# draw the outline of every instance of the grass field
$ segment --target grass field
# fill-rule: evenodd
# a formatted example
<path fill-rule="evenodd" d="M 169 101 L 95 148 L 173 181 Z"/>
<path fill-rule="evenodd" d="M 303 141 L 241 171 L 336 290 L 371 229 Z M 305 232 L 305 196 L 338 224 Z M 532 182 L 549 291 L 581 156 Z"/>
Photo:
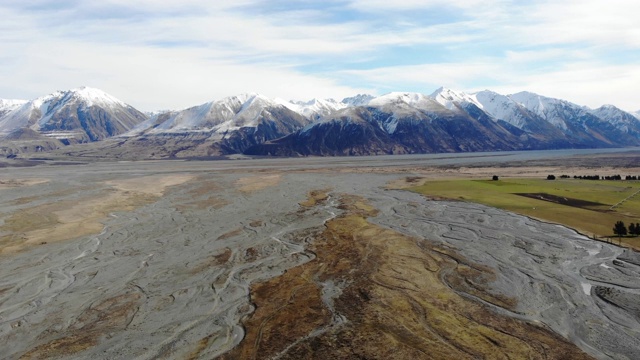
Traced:
<path fill-rule="evenodd" d="M 627 198 L 640 190 L 640 181 L 617 181 L 560 179 L 551 181 L 543 179 L 507 179 L 498 181 L 486 180 L 456 180 L 428 181 L 422 185 L 409 189 L 432 197 L 475 202 L 511 211 L 539 219 L 565 225 L 575 229 L 586 235 L 604 240 L 610 238 L 618 244 L 618 237 L 614 235 L 612 229 L 616 221 L 621 220 L 627 225 L 640 222 L 640 192 L 611 210 L 612 206 Z M 622 244 L 640 250 L 640 237 L 622 237 Z"/>

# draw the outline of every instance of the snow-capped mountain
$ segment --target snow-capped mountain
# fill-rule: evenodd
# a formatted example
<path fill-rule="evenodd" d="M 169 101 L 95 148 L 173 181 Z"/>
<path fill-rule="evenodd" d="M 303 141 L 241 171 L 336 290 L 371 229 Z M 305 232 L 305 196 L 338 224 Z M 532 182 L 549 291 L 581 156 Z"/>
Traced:
<path fill-rule="evenodd" d="M 318 120 L 325 116 L 344 108 L 350 105 L 340 102 L 333 99 L 313 99 L 307 102 L 297 101 L 281 101 L 280 103 L 291 110 L 305 117 L 313 122 Z"/>
<path fill-rule="evenodd" d="M 618 142 L 630 145 L 637 144 L 638 136 L 629 137 L 622 124 L 626 124 L 628 128 L 634 128 L 635 119 L 629 120 L 632 116 L 621 111 L 616 113 L 620 120 L 616 120 L 612 117 L 613 112 L 595 111 L 563 100 L 551 98 L 528 92 L 523 92 L 511 95 L 503 95 L 487 90 L 471 94 L 440 89 L 431 95 L 449 108 L 458 107 L 470 111 L 469 104 L 477 105 L 481 110 L 489 115 L 496 121 L 503 121 L 525 132 L 549 148 L 568 147 L 586 147 L 615 146 Z M 621 120 L 623 116 L 626 120 Z"/>
<path fill-rule="evenodd" d="M 635 115 L 624 111 L 612 105 L 604 105 L 597 109 L 589 110 L 589 112 L 601 119 L 605 119 L 622 132 L 632 134 L 640 138 L 640 121 Z"/>
<path fill-rule="evenodd" d="M 484 90 L 474 94 L 474 98 L 481 109 L 493 117 L 497 120 L 503 120 L 520 129 L 526 129 L 531 118 L 539 118 L 527 109 L 507 96 L 496 93 L 488 90 Z"/>
<path fill-rule="evenodd" d="M 396 92 L 370 99 L 362 106 L 350 106 L 325 117 L 321 122 L 312 124 L 288 136 L 249 148 L 247 154 L 274 155 L 352 155 L 472 151 L 489 150 L 548 149 L 578 147 L 605 147 L 631 145 L 640 145 L 640 136 L 633 131 L 640 122 L 629 114 L 609 108 L 591 110 L 563 100 L 550 98 L 527 92 L 504 96 L 487 90 L 471 94 L 444 88 L 440 88 L 430 95 Z"/>
<path fill-rule="evenodd" d="M 19 129 L 28 128 L 45 136 L 61 140 L 66 143 L 79 143 L 97 141 L 126 132 L 142 121 L 146 120 L 146 116 L 137 110 L 112 96 L 100 90 L 86 87 L 65 91 L 60 91 L 26 102 L 10 111 L 0 118 L 0 134 L 8 134 Z"/>
<path fill-rule="evenodd" d="M 364 106 L 368 105 L 369 101 L 374 100 L 375 96 L 367 94 L 358 94 L 358 95 L 351 97 L 344 98 L 341 102 L 349 106 Z"/>
<path fill-rule="evenodd" d="M 306 121 L 282 104 L 258 94 L 242 94 L 196 106 L 180 111 L 171 111 L 158 113 L 134 129 L 137 133 L 145 129 L 145 134 L 195 132 L 203 132 L 224 133 L 249 127 L 254 128 L 265 121 L 280 122 L 285 126 L 293 122 L 292 128 L 298 128 L 306 124 Z M 291 121 L 290 117 L 296 118 Z"/>
<path fill-rule="evenodd" d="M 565 100 L 551 98 L 528 92 L 521 92 L 508 96 L 513 100 L 563 131 L 572 145 L 577 146 L 595 147 L 602 146 L 638 145 L 640 138 L 621 130 L 614 123 L 613 119 L 598 117 L 589 108 L 572 103 Z M 601 115 L 605 116 L 603 111 Z"/>
<path fill-rule="evenodd" d="M 482 104 L 478 102 L 474 94 L 467 94 L 463 92 L 441 87 L 428 96 L 444 106 L 448 109 L 453 111 L 456 110 L 461 110 L 461 107 L 465 107 L 471 104 L 475 105 L 482 109 Z"/>
<path fill-rule="evenodd" d="M 571 103 L 565 100 L 556 99 L 543 96 L 533 93 L 527 91 L 509 95 L 509 98 L 516 102 L 557 127 L 566 131 L 569 127 L 568 120 L 576 117 L 583 113 L 584 109 L 577 105 Z"/>
<path fill-rule="evenodd" d="M 241 94 L 177 111 L 159 111 L 145 115 L 100 90 L 88 88 L 56 92 L 28 102 L 14 101 L 0 101 L 0 132 L 6 141 L 29 141 L 36 152 L 69 144 L 97 141 L 113 137 L 114 141 L 91 147 L 92 156 L 100 156 L 101 152 L 124 158 L 153 158 L 211 156 L 240 153 L 282 155 L 353 155 L 440 152 L 640 146 L 640 119 L 609 104 L 595 110 L 566 101 L 527 92 L 504 96 L 486 89 L 472 94 L 441 87 L 429 95 L 407 92 L 394 92 L 376 97 L 361 94 L 341 101 L 316 99 L 306 102 L 296 102 L 273 99 L 257 94 Z M 43 138 L 54 141 L 35 145 L 36 138 L 42 143 Z M 13 145 L 8 151 L 19 149 Z"/>
<path fill-rule="evenodd" d="M 284 136 L 307 125 L 311 121 L 277 101 L 258 94 L 242 94 L 210 102 L 179 111 L 169 111 L 157 113 L 119 138 L 126 138 L 122 146 L 127 148 L 155 147 L 154 155 L 162 157 L 191 156 L 207 156 L 240 153 L 250 146 L 269 140 Z"/>
<path fill-rule="evenodd" d="M 451 110 L 427 95 L 416 93 L 403 93 L 397 92 L 381 96 L 369 101 L 367 106 L 350 107 L 341 110 L 288 136 L 249 148 L 246 154 L 287 156 L 304 155 L 351 155 L 396 154 L 439 152 L 458 152 L 490 150 L 525 149 L 527 142 L 521 142 L 519 137 L 501 126 L 481 111 L 470 114 L 457 108 Z"/>
<path fill-rule="evenodd" d="M 0 99 L 0 118 L 5 115 L 9 112 L 14 110 L 19 107 L 23 105 L 27 102 L 26 100 L 4 99 Z"/>
<path fill-rule="evenodd" d="M 397 107 L 401 108 L 428 109 L 435 111 L 442 110 L 443 106 L 433 99 L 424 94 L 407 92 L 393 92 L 377 97 L 369 101 L 368 106 L 383 108 Z"/>
<path fill-rule="evenodd" d="M 640 110 L 636 111 L 631 114 L 633 115 L 637 118 L 640 119 Z"/>

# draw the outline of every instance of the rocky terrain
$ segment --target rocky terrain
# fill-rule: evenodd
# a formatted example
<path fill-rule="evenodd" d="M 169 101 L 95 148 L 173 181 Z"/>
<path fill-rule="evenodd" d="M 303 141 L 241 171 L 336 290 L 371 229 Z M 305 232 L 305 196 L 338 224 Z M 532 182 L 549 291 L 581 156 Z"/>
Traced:
<path fill-rule="evenodd" d="M 392 93 L 369 100 L 366 104 L 356 107 L 351 107 L 328 115 L 320 121 L 285 137 L 251 147 L 244 152 L 251 155 L 303 156 L 312 155 L 329 156 L 460 152 L 545 149 L 617 147 L 622 145 L 637 146 L 640 142 L 639 132 L 640 122 L 632 115 L 612 106 L 591 110 L 562 100 L 549 98 L 526 92 L 506 96 L 488 91 L 469 94 L 442 88 L 428 96 L 414 93 Z"/>
<path fill-rule="evenodd" d="M 162 111 L 144 114 L 110 95 L 96 89 L 79 88 L 67 91 L 59 91 L 31 101 L 0 100 L 0 154 L 7 156 L 39 157 L 70 156 L 94 159 L 129 160 L 215 157 L 238 154 L 280 156 L 332 156 L 558 149 L 571 148 L 608 148 L 640 145 L 640 120 L 634 115 L 610 105 L 592 109 L 565 101 L 527 92 L 503 95 L 487 90 L 470 94 L 441 87 L 430 95 L 399 92 L 379 96 L 359 95 L 338 101 L 331 99 L 315 99 L 306 102 L 272 99 L 259 94 L 249 93 L 228 97 L 180 110 Z"/>
<path fill-rule="evenodd" d="M 483 163 L 505 166 L 514 158 L 488 154 L 484 156 L 378 157 L 351 159 L 299 159 L 277 160 L 122 162 L 4 168 L 0 178 L 0 338 L 4 359 L 172 358 L 355 358 L 563 358 L 634 359 L 640 357 L 640 322 L 637 297 L 640 290 L 640 256 L 613 245 L 594 241 L 565 228 L 475 204 L 429 200 L 418 194 L 388 187 L 416 176 L 474 176 L 501 172 L 499 167 L 465 170 Z M 555 155 L 536 175 L 568 161 L 567 153 Z M 532 167 L 502 171 L 536 171 Z"/>

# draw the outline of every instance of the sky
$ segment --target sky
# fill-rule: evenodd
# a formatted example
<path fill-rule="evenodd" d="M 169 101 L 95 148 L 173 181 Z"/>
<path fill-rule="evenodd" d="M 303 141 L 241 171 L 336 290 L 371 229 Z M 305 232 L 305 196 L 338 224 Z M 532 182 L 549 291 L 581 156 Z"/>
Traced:
<path fill-rule="evenodd" d="M 381 95 L 393 91 L 431 93 L 442 86 L 467 92 L 489 89 L 504 94 L 528 91 L 594 108 L 608 103 L 629 111 L 640 111 L 640 9 L 635 0 L 570 0 L 556 1 L 476 0 L 328 0 L 321 1 L 244 0 L 0 0 L 0 99 L 33 99 L 55 91 L 87 86 L 98 88 L 143 111 L 184 108 L 242 93 L 259 93 L 272 98 L 307 100 L 314 98 L 342 98 L 362 93 Z"/>

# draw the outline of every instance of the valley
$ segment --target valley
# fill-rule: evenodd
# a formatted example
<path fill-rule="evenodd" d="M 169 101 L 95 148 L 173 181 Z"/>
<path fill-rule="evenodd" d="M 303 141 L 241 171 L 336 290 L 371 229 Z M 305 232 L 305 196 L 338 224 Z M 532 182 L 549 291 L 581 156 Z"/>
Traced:
<path fill-rule="evenodd" d="M 636 251 L 584 237 L 570 228 L 478 204 L 424 196 L 404 189 L 422 182 L 490 181 L 492 174 L 507 182 L 509 178 L 540 179 L 551 173 L 592 173 L 597 166 L 599 175 L 638 173 L 636 149 L 615 152 L 610 150 L 417 155 L 346 158 L 252 159 L 211 161 L 80 162 L 67 158 L 73 165 L 47 160 L 30 167 L 5 167 L 0 175 L 0 338 L 5 359 L 67 358 L 210 359 L 283 358 L 490 358 L 521 357 L 547 359 L 566 358 L 631 359 L 640 356 L 640 322 L 637 299 L 640 289 L 640 257 Z"/>

